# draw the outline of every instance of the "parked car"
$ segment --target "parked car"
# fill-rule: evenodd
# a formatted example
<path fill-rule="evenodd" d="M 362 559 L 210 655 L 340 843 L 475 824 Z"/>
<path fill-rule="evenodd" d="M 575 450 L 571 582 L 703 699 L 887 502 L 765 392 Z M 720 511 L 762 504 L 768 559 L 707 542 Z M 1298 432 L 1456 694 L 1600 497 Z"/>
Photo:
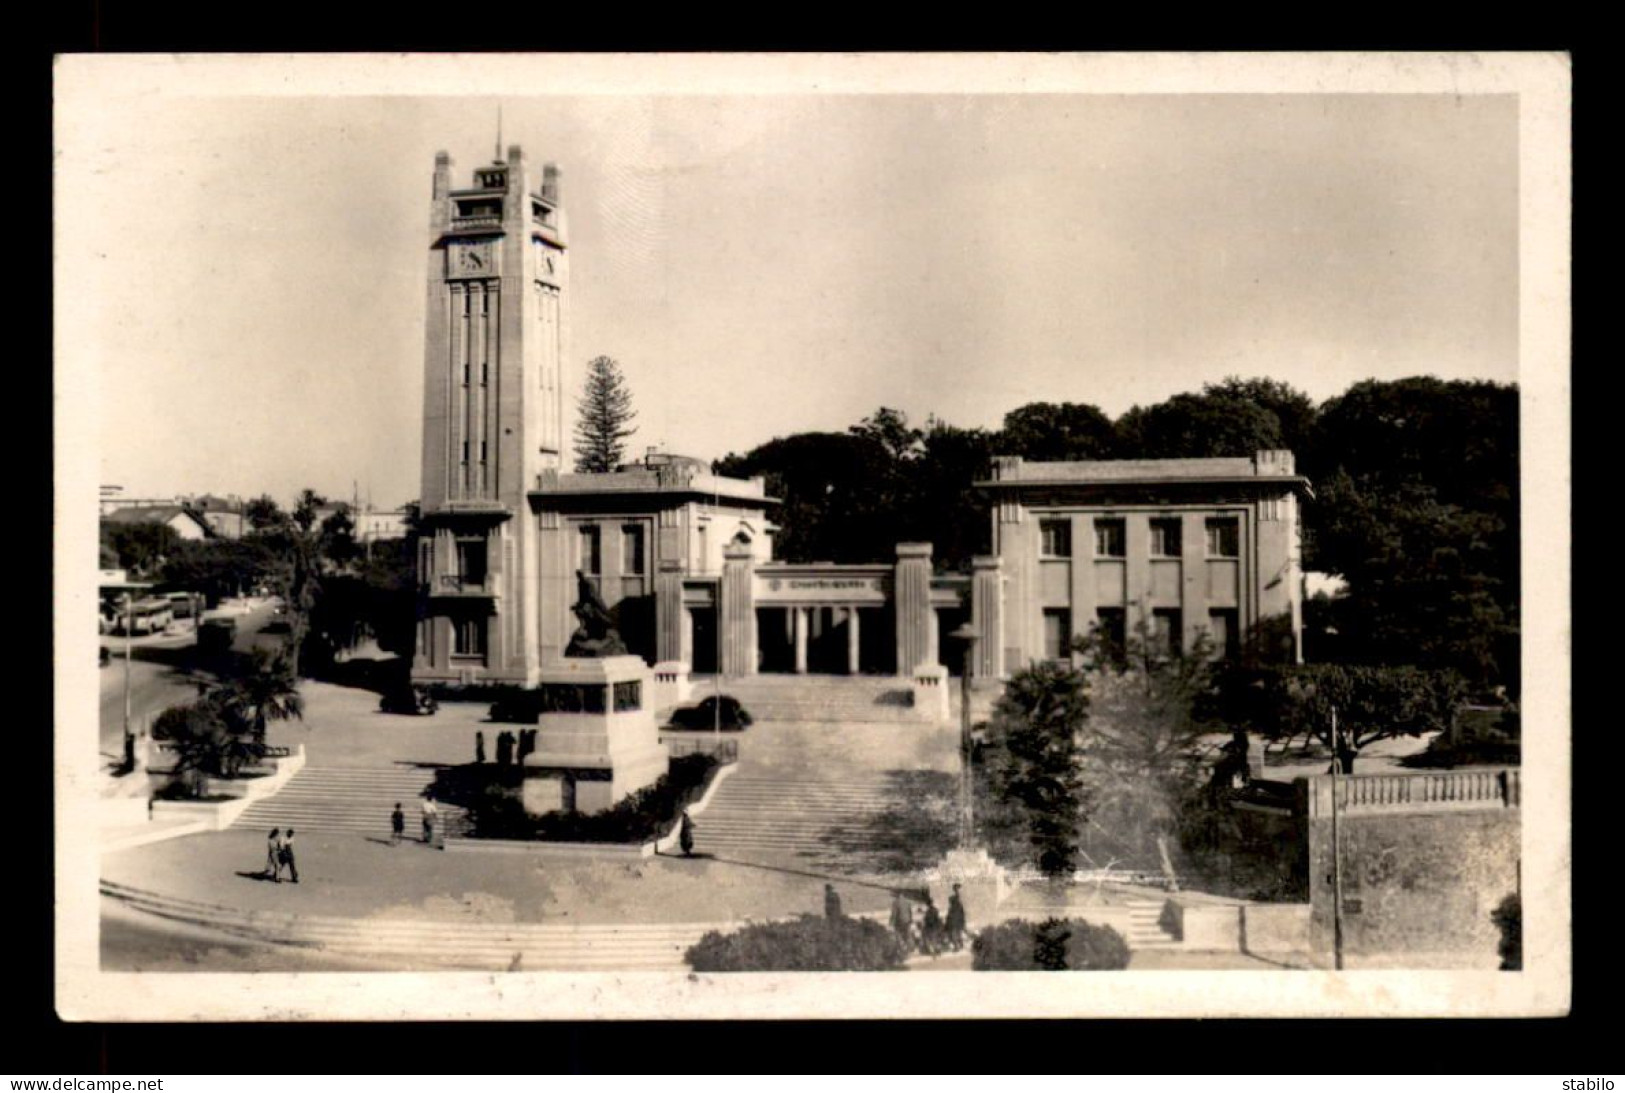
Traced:
<path fill-rule="evenodd" d="M 201 620 L 197 630 L 197 645 L 200 650 L 212 653 L 221 653 L 229 650 L 235 640 L 237 627 L 234 619 L 227 617 L 212 617 Z"/>
<path fill-rule="evenodd" d="M 536 691 L 521 691 L 504 697 L 492 704 L 489 710 L 489 719 L 494 722 L 529 724 L 537 724 L 541 710 L 541 694 Z"/>
<path fill-rule="evenodd" d="M 680 707 L 672 712 L 668 727 L 673 729 L 698 731 L 719 728 L 724 731 L 742 731 L 752 723 L 752 717 L 737 699 L 731 696 L 710 696 L 695 705 Z"/>
<path fill-rule="evenodd" d="M 408 715 L 434 715 L 438 709 L 438 702 L 428 689 L 419 685 L 407 685 L 394 688 L 384 693 L 380 700 L 380 712 Z"/>

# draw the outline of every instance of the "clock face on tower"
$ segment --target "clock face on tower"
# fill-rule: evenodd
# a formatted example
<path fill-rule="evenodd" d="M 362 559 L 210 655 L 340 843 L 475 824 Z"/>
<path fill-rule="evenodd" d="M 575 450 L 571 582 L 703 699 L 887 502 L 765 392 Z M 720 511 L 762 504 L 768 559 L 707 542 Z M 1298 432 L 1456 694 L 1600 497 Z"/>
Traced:
<path fill-rule="evenodd" d="M 450 275 L 455 276 L 475 277 L 493 274 L 494 258 L 490 245 L 486 243 L 465 243 L 452 247 L 449 254 Z"/>
<path fill-rule="evenodd" d="M 557 281 L 560 260 L 560 255 L 558 251 L 539 240 L 533 240 L 537 261 L 537 275 L 552 281 Z"/>

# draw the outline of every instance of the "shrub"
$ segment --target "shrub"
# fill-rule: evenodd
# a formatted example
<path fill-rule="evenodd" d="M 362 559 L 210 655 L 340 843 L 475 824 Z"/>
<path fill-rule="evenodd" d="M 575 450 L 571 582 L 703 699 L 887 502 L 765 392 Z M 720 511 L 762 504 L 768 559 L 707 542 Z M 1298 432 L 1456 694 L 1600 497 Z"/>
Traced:
<path fill-rule="evenodd" d="M 518 770 L 512 767 L 508 773 L 488 764 L 458 767 L 437 776 L 436 797 L 467 805 L 474 837 L 598 843 L 643 843 L 663 836 L 671 830 L 683 809 L 700 795 L 719 762 L 712 755 L 696 754 L 672 759 L 666 774 L 653 784 L 626 797 L 610 809 L 595 814 L 551 812 L 535 818 L 524 812 Z M 452 792 L 441 793 L 442 783 Z M 470 782 L 481 779 L 477 788 Z"/>
<path fill-rule="evenodd" d="M 1501 959 L 1500 970 L 1521 970 L 1521 901 L 1518 895 L 1514 894 L 1504 898 L 1491 914 L 1492 921 L 1501 933 L 1497 951 Z"/>
<path fill-rule="evenodd" d="M 707 697 L 696 705 L 680 707 L 672 712 L 667 728 L 677 730 L 710 731 L 719 727 L 724 731 L 741 731 L 753 724 L 753 718 L 738 700 L 729 695 Z"/>
<path fill-rule="evenodd" d="M 734 933 L 709 932 L 684 955 L 692 970 L 707 972 L 790 971 L 883 971 L 901 968 L 907 954 L 895 933 L 877 921 L 846 917 L 830 919 L 806 914 L 796 920 L 748 925 Z"/>
<path fill-rule="evenodd" d="M 1038 923 L 1015 919 L 981 930 L 973 944 L 973 969 L 980 970 L 1031 971 L 1036 970 L 1119 970 L 1129 965 L 1130 953 L 1125 940 L 1111 927 L 1093 925 L 1083 920 L 1064 920 L 1051 918 Z"/>

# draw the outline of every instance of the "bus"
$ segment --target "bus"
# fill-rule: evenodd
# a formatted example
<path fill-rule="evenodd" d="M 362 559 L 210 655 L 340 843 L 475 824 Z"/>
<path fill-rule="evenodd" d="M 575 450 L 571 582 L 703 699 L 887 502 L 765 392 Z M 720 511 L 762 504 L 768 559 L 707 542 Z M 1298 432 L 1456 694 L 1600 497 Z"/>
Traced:
<path fill-rule="evenodd" d="M 115 632 L 122 633 L 127 632 L 134 635 L 161 633 L 173 622 L 173 606 L 167 597 L 149 597 L 135 601 L 126 612 L 121 606 L 114 621 Z"/>

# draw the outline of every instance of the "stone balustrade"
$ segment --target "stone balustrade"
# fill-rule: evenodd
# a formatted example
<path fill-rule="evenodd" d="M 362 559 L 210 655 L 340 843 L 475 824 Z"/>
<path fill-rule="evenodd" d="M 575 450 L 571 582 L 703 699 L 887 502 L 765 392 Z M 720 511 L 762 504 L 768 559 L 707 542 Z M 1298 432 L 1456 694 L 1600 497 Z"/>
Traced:
<path fill-rule="evenodd" d="M 1389 772 L 1336 777 L 1337 808 L 1348 814 L 1430 811 L 1478 811 L 1520 807 L 1520 769 L 1488 767 L 1446 771 Z M 1305 779 L 1308 789 L 1308 816 L 1317 819 L 1330 817 L 1334 776 L 1320 775 Z"/>

